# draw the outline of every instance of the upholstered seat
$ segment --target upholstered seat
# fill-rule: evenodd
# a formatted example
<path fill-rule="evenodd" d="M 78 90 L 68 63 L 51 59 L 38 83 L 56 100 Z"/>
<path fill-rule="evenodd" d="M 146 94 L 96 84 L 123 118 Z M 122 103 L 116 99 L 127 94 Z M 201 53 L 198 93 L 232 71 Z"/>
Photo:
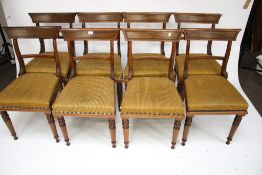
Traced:
<path fill-rule="evenodd" d="M 43 58 L 45 59 L 34 58 L 27 64 L 26 65 L 26 72 L 31 73 L 54 73 L 55 75 L 56 69 L 55 60 L 52 58 Z M 61 72 L 61 76 L 64 78 L 67 78 L 67 75 L 69 71 L 69 57 L 68 52 L 58 52 L 58 56 L 60 61 Z M 42 54 L 54 54 L 51 52 L 46 52 Z"/>
<path fill-rule="evenodd" d="M 159 77 L 163 76 L 167 77 L 168 73 L 168 69 L 169 63 L 168 61 L 154 60 L 154 58 L 160 58 L 167 59 L 165 56 L 157 53 L 135 53 L 137 54 L 133 54 L 133 76 L 136 77 L 155 76 Z M 128 64 L 125 68 L 125 78 L 129 77 L 128 76 Z M 139 58 L 141 58 L 144 60 L 139 60 Z"/>
<path fill-rule="evenodd" d="M 190 75 L 185 81 L 185 85 L 187 104 L 189 111 L 213 111 L 211 110 L 219 111 L 217 110 L 226 111 L 243 111 L 247 110 L 248 106 L 247 102 L 244 99 L 240 94 L 225 78 L 221 76 L 211 75 Z"/>
<path fill-rule="evenodd" d="M 220 75 L 221 73 L 221 66 L 216 60 L 206 59 L 196 59 L 198 60 L 191 59 L 188 63 L 188 74 L 191 75 L 207 74 L 208 75 Z M 185 60 L 185 54 L 181 54 L 176 57 L 176 64 L 178 80 L 181 81 L 182 81 L 183 77 Z M 209 56 L 206 54 L 190 54 L 190 56 Z"/>
<path fill-rule="evenodd" d="M 76 68 L 77 72 L 75 73 L 78 75 L 83 75 L 106 76 L 110 76 L 110 60 L 88 59 L 86 60 L 82 60 L 77 63 Z M 122 79 L 122 75 L 121 60 L 120 55 L 116 54 L 114 54 L 114 63 L 115 77 L 118 79 Z M 87 56 L 101 58 L 108 57 L 109 59 L 110 55 L 111 54 L 107 53 L 90 53 L 85 56 Z"/>
<path fill-rule="evenodd" d="M 33 74 L 25 74 L 16 79 L 7 87 L 2 91 L 0 93 L 0 108 L 13 109 L 17 108 L 20 109 L 50 109 L 49 107 L 51 99 L 54 94 L 59 81 L 59 78 L 54 75 L 56 74 L 35 73 L 31 73 Z"/>
<path fill-rule="evenodd" d="M 157 114 L 170 115 L 184 115 L 185 111 L 185 108 L 175 86 L 174 82 L 173 82 L 167 78 L 163 77 L 137 77 L 129 81 L 122 103 L 121 107 L 121 111 L 124 115 L 125 113 L 150 114 L 154 114 L 159 115 Z"/>
<path fill-rule="evenodd" d="M 156 60 L 150 59 L 151 60 L 146 60 L 142 59 L 144 60 L 133 60 L 133 77 L 167 77 L 168 75 L 168 73 L 169 61 Z M 125 71 L 125 78 L 129 77 L 128 76 L 128 66 L 126 66 Z M 175 73 L 173 72 L 171 74 L 174 78 Z"/>
<path fill-rule="evenodd" d="M 114 81 L 108 77 L 98 76 L 77 76 L 71 79 L 53 105 L 53 109 L 54 113 L 59 114 L 66 114 L 70 113 L 75 114 L 114 114 L 115 110 L 114 91 Z"/>

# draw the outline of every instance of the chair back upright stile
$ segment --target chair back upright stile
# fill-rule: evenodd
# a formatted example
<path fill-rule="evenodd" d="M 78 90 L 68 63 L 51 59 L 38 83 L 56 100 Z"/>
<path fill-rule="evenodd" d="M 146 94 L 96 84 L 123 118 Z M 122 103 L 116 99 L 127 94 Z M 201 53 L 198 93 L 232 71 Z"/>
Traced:
<path fill-rule="evenodd" d="M 75 19 L 76 13 L 28 13 L 31 18 L 33 23 L 35 23 L 36 26 L 40 26 L 46 24 L 50 24 L 61 25 L 62 28 L 62 24 L 68 24 L 69 29 L 70 28 L 73 28 L 73 24 L 75 21 Z M 45 44 L 42 38 L 39 39 L 40 43 L 40 53 L 46 52 L 45 51 Z M 60 34 L 59 37 L 60 38 L 62 39 L 62 37 Z"/>
<path fill-rule="evenodd" d="M 166 25 L 169 21 L 169 19 L 172 14 L 173 13 L 163 12 L 125 12 L 123 13 L 124 21 L 127 25 L 127 28 L 132 28 L 132 24 L 138 23 L 151 24 L 162 24 L 162 28 L 160 29 L 166 29 Z M 160 48 L 160 54 L 164 56 L 165 54 L 165 46 L 164 41 L 161 41 Z"/>
<path fill-rule="evenodd" d="M 106 60 L 110 61 L 111 72 L 111 76 L 110 76 L 114 81 L 114 41 L 118 41 L 119 29 L 95 28 L 85 28 L 83 29 L 62 29 L 61 31 L 63 35 L 65 41 L 67 41 L 68 45 L 69 56 L 70 60 L 70 64 L 72 71 L 70 78 L 72 78 L 76 76 L 76 61 L 78 60 L 93 59 L 99 59 Z M 83 41 L 91 40 L 100 41 L 110 41 L 110 56 L 109 58 L 105 57 L 100 58 L 87 56 L 83 55 L 84 56 L 77 56 L 75 55 L 75 51 L 74 42 L 78 40 Z"/>
<path fill-rule="evenodd" d="M 69 28 L 73 28 L 73 24 L 75 20 L 76 13 L 71 13 L 65 12 L 53 13 L 28 13 L 33 23 L 37 26 L 48 26 L 52 25 Z M 26 69 L 30 72 L 35 72 L 52 73 L 54 70 L 54 63 L 49 59 L 43 60 L 41 61 L 36 58 L 34 58 L 26 65 Z M 70 73 L 69 65 L 68 54 L 67 52 L 63 52 L 59 51 L 58 54 L 60 62 L 61 68 L 61 78 L 64 85 L 68 82 L 68 77 Z M 52 51 L 46 51 L 46 44 L 42 38 L 39 38 L 40 45 L 40 49 L 39 53 L 46 54 L 52 54 Z M 62 35 L 59 34 L 59 39 L 63 39 Z"/>
<path fill-rule="evenodd" d="M 186 47 L 186 57 L 184 71 L 184 81 L 188 76 L 188 64 L 189 60 L 198 59 L 205 59 L 222 60 L 221 73 L 221 75 L 227 78 L 227 74 L 226 70 L 231 50 L 232 45 L 232 41 L 235 41 L 237 36 L 240 31 L 240 29 L 184 29 L 184 38 L 187 42 Z M 195 40 L 200 40 L 204 41 L 208 40 L 209 41 L 226 41 L 227 43 L 227 47 L 224 56 L 213 56 L 211 55 L 207 57 L 208 56 L 190 56 L 190 47 L 191 41 L 197 41 Z"/>
<path fill-rule="evenodd" d="M 61 73 L 60 62 L 58 58 L 57 42 L 56 39 L 59 38 L 59 31 L 61 27 L 57 26 L 58 27 L 11 27 L 5 28 L 6 32 L 9 37 L 9 38 L 13 40 L 14 49 L 18 60 L 20 69 L 18 75 L 20 76 L 26 73 L 25 64 L 24 59 L 29 58 L 38 57 L 38 59 L 52 58 L 55 60 L 56 66 L 56 74 L 59 78 Z M 45 40 L 43 39 L 52 39 L 54 52 L 52 55 L 48 54 L 22 54 L 19 47 L 18 40 L 19 39 L 38 39 L 38 38 L 43 41 Z"/>
<path fill-rule="evenodd" d="M 222 14 L 208 13 L 174 13 L 175 19 L 176 24 L 177 22 L 177 29 L 181 29 L 183 28 L 182 25 L 185 24 L 192 24 L 190 25 L 202 24 L 211 25 L 210 28 L 214 29 L 216 25 L 217 24 L 218 24 Z M 208 41 L 207 48 L 207 53 L 208 55 L 212 55 L 212 41 Z M 179 54 L 179 44 L 178 42 L 177 49 L 177 54 Z"/>
<path fill-rule="evenodd" d="M 171 79 L 175 79 L 174 74 L 173 76 L 172 71 L 174 66 L 174 62 L 176 53 L 176 45 L 179 41 L 181 37 L 182 33 L 180 30 L 156 29 L 123 29 L 124 35 L 128 43 L 128 79 L 131 80 L 133 76 L 133 56 L 132 42 L 135 41 L 151 41 L 172 42 L 171 56 L 170 59 L 158 58 L 154 58 L 155 60 L 164 61 L 169 61 L 168 73 L 168 77 Z M 146 61 L 148 59 L 146 58 L 145 58 Z M 139 59 L 143 59 L 144 58 L 141 58 Z"/>
<path fill-rule="evenodd" d="M 114 23 L 116 24 L 116 28 L 120 29 L 120 24 L 123 20 L 122 14 L 119 12 L 82 12 L 78 12 L 77 15 L 79 19 L 79 20 L 82 24 L 82 28 L 86 28 L 87 25 L 93 23 L 105 24 L 110 23 L 110 24 Z M 117 44 L 117 52 L 121 57 L 120 40 L 120 32 L 118 33 Z M 84 43 L 84 50 L 83 54 L 88 54 L 88 41 L 85 40 Z"/>

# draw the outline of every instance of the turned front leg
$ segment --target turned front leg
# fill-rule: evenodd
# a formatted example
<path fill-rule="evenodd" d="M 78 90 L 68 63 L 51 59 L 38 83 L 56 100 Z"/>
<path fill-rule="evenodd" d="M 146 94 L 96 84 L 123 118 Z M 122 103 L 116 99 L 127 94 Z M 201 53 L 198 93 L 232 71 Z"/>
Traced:
<path fill-rule="evenodd" d="M 62 133 L 64 138 L 64 142 L 65 141 L 67 146 L 71 145 L 70 144 L 68 135 L 66 125 L 64 118 L 65 117 L 59 116 L 61 117 L 57 117 L 58 122 Z"/>
<path fill-rule="evenodd" d="M 227 139 L 226 145 L 227 143 L 229 145 L 232 140 L 233 137 L 236 131 L 239 126 L 243 116 L 237 115 L 236 115 L 233 122 L 229 135 Z"/>
<path fill-rule="evenodd" d="M 192 117 L 188 117 L 187 115 L 184 125 L 183 136 L 182 140 L 182 144 L 184 147 L 187 140 L 188 135 L 191 125 L 192 121 Z"/>
<path fill-rule="evenodd" d="M 176 144 L 177 139 L 179 132 L 181 124 L 181 120 L 175 120 L 173 130 L 172 143 L 170 144 L 172 144 L 171 148 L 174 149 Z"/>
<path fill-rule="evenodd" d="M 52 114 L 46 114 L 46 117 L 48 121 L 50 128 L 57 143 L 59 142 L 59 138 L 56 127 L 54 118 Z"/>
<path fill-rule="evenodd" d="M 5 111 L 1 111 L 0 113 L 2 117 L 2 118 L 4 121 L 6 125 L 11 133 L 12 137 L 13 135 L 14 140 L 17 140 L 18 138 L 16 135 L 16 133 L 10 118 L 7 112 Z"/>
<path fill-rule="evenodd" d="M 122 122 L 124 136 L 124 140 L 125 148 L 128 148 L 129 144 L 129 120 L 127 119 L 123 119 Z"/>
<path fill-rule="evenodd" d="M 114 119 L 110 119 L 108 120 L 110 132 L 111 138 L 112 147 L 115 148 L 116 146 L 116 129 L 115 120 Z"/>

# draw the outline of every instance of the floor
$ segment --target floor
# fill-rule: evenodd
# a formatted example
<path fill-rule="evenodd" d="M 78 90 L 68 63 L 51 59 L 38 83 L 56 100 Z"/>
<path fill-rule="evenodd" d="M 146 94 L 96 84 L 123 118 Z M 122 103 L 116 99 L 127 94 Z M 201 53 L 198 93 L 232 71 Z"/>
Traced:
<path fill-rule="evenodd" d="M 61 142 L 57 143 L 53 138 L 44 114 L 34 113 L 9 112 L 19 138 L 18 140 L 14 141 L 4 123 L 0 121 L 0 175 L 15 175 L 25 171 L 27 175 L 32 175 L 61 174 L 65 175 L 78 174 L 97 174 L 132 175 L 136 174 L 153 175 L 157 175 L 161 174 L 168 175 L 180 174 L 191 175 L 201 175 L 210 174 L 214 175 L 229 174 L 231 175 L 262 174 L 262 153 L 261 149 L 262 139 L 262 131 L 261 133 L 262 122 L 261 118 L 252 104 L 248 101 L 250 106 L 248 111 L 249 113 L 242 121 L 238 130 L 233 140 L 229 146 L 225 144 L 234 116 L 220 116 L 204 117 L 200 116 L 194 118 L 186 146 L 181 146 L 182 131 L 179 136 L 175 151 L 170 148 L 173 125 L 174 120 L 164 119 L 142 119 L 130 120 L 130 146 L 128 150 L 124 148 L 121 122 L 119 112 L 117 112 L 116 124 L 117 136 L 117 146 L 115 149 L 111 147 L 109 130 L 107 121 L 102 119 L 65 118 L 71 143 L 71 146 L 66 146 L 62 138 L 62 135 L 58 127 Z M 0 66 L 2 77 L 4 72 Z M 184 128 L 182 123 L 181 131 Z M 10 75 L 7 79 L 11 79 Z"/>
<path fill-rule="evenodd" d="M 252 71 L 247 69 L 239 68 L 239 81 L 243 90 L 246 94 L 255 107 L 256 109 L 260 114 L 262 117 L 262 75 L 257 73 L 258 72 Z M 246 51 L 243 56 L 242 62 L 241 63 L 241 67 L 247 67 L 255 69 L 257 65 L 256 64 L 251 57 L 250 53 Z M 262 52 L 258 53 L 256 53 L 255 56 L 258 55 L 262 54 Z"/>
<path fill-rule="evenodd" d="M 0 65 L 0 92 L 3 89 L 16 78 L 16 66 L 15 64 L 11 64 L 11 62 L 7 62 L 7 63 Z"/>

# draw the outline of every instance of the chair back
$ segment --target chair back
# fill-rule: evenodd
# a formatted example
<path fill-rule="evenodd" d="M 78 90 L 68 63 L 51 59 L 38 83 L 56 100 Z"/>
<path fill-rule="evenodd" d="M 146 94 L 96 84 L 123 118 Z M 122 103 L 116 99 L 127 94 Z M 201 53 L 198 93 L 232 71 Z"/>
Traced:
<path fill-rule="evenodd" d="M 170 60 L 166 59 L 160 58 L 157 60 L 165 61 L 169 61 L 169 65 L 168 74 L 170 79 L 172 79 L 171 74 L 174 65 L 174 61 L 176 53 L 176 45 L 179 41 L 181 37 L 182 33 L 182 31 L 180 30 L 166 29 L 125 29 L 121 30 L 123 31 L 125 38 L 128 42 L 128 79 L 132 79 L 133 71 L 132 45 L 132 41 L 155 41 L 168 42 L 172 42 L 171 55 Z"/>
<path fill-rule="evenodd" d="M 110 23 L 114 23 L 117 25 L 116 28 L 120 29 L 120 24 L 123 20 L 122 13 L 118 12 L 91 12 L 87 13 L 83 12 L 78 12 L 77 15 L 79 19 L 79 20 L 82 24 L 82 28 L 86 28 L 86 24 L 89 23 Z M 117 46 L 117 50 L 119 55 L 121 56 L 120 41 L 120 31 L 118 35 Z M 84 50 L 83 54 L 88 54 L 88 41 L 84 41 Z"/>
<path fill-rule="evenodd" d="M 80 60 L 91 59 L 99 59 L 106 60 L 110 61 L 111 74 L 111 78 L 114 79 L 114 41 L 117 41 L 118 39 L 119 34 L 120 30 L 119 29 L 111 28 L 83 28 L 79 29 L 62 29 L 61 31 L 65 41 L 67 41 L 68 45 L 68 49 L 70 61 L 71 71 L 70 78 L 73 78 L 76 74 L 76 61 Z M 86 55 L 80 56 L 76 56 L 75 51 L 75 41 L 86 41 L 92 40 L 95 41 L 109 41 L 110 43 L 110 57 L 98 57 L 100 58 L 89 56 L 88 54 Z"/>
<path fill-rule="evenodd" d="M 182 27 L 180 26 L 184 23 L 197 24 L 209 24 L 211 25 L 210 28 L 215 28 L 215 25 L 218 24 L 219 21 L 222 14 L 210 13 L 174 13 L 175 20 L 177 24 L 177 29 L 181 29 Z M 208 55 L 212 55 L 212 41 L 208 41 L 207 48 L 207 53 Z M 177 55 L 179 52 L 179 50 L 177 50 Z"/>
<path fill-rule="evenodd" d="M 127 28 L 131 28 L 131 24 L 134 23 L 162 23 L 162 29 L 166 29 L 166 25 L 169 21 L 169 19 L 172 14 L 173 13 L 163 12 L 124 12 L 123 15 L 125 24 L 126 22 L 127 24 Z M 165 41 L 161 41 L 160 48 L 160 53 L 163 55 L 165 55 L 164 42 Z"/>
<path fill-rule="evenodd" d="M 25 74 L 26 72 L 25 66 L 24 59 L 28 58 L 43 59 L 47 58 L 51 58 L 55 59 L 56 65 L 56 75 L 60 77 L 61 73 L 60 62 L 59 62 L 56 39 L 59 38 L 59 31 L 61 27 L 57 26 L 49 27 L 35 27 L 29 26 L 31 27 L 3 27 L 6 32 L 9 38 L 13 40 L 13 44 L 14 48 L 19 64 L 20 67 L 19 76 Z M 54 52 L 49 54 L 40 54 L 42 53 L 36 54 L 22 54 L 19 47 L 18 40 L 19 39 L 42 39 L 40 40 L 48 39 L 52 39 L 53 41 L 53 48 Z"/>
<path fill-rule="evenodd" d="M 202 29 L 198 28 L 200 29 L 184 29 L 184 38 L 187 42 L 186 47 L 186 56 L 184 68 L 184 81 L 188 76 L 188 62 L 193 59 L 209 59 L 222 60 L 221 73 L 222 76 L 226 77 L 227 75 L 226 70 L 231 50 L 232 44 L 232 42 L 236 40 L 237 36 L 241 29 Z M 194 40 L 203 41 L 227 41 L 227 47 L 224 56 L 214 56 L 210 55 L 206 56 L 190 56 L 190 45 L 191 41 L 196 41 Z"/>
<path fill-rule="evenodd" d="M 58 26 L 61 26 L 63 24 L 68 24 L 69 26 L 69 28 L 73 28 L 73 24 L 75 21 L 75 19 L 76 13 L 28 13 L 31 18 L 32 22 L 36 24 L 36 26 L 40 26 L 42 24 L 54 24 Z M 41 38 L 40 41 L 40 53 L 46 52 L 45 51 L 45 44 L 43 40 Z M 59 38 L 62 38 L 62 36 L 59 36 Z"/>

